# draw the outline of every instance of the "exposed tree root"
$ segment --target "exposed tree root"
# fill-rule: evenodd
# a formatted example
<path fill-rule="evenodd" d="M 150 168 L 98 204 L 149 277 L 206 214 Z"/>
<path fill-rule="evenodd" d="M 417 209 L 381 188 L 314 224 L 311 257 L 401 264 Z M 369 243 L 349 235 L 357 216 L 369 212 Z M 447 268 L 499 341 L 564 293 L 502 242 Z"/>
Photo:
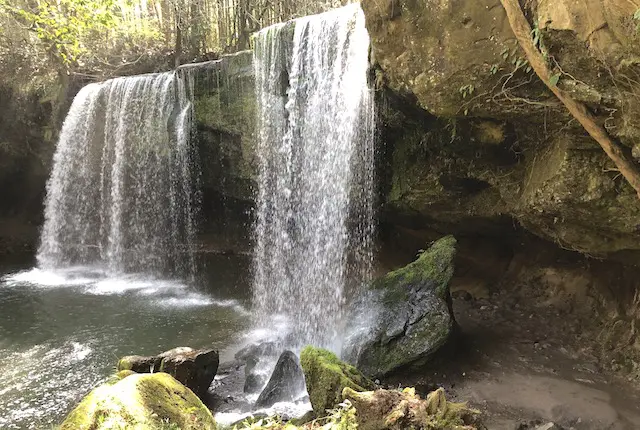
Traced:
<path fill-rule="evenodd" d="M 569 94 L 558 88 L 552 74 L 543 55 L 536 46 L 532 37 L 532 30 L 517 0 L 500 0 L 506 11 L 510 25 L 532 68 L 544 83 L 567 108 L 572 115 L 581 123 L 590 136 L 596 140 L 608 156 L 616 165 L 621 173 L 627 181 L 635 190 L 640 198 L 640 171 L 638 167 L 625 153 L 619 144 L 614 141 L 603 127 L 599 125 L 595 117 L 584 104 L 574 100 Z"/>

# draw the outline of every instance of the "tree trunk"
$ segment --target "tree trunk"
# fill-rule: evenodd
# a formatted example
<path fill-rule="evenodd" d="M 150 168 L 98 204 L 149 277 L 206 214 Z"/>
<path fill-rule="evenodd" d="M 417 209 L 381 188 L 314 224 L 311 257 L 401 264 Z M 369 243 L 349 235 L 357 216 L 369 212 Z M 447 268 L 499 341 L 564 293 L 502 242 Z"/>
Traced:
<path fill-rule="evenodd" d="M 182 45 L 182 25 L 181 12 L 176 5 L 175 12 L 175 41 L 174 64 L 175 68 L 181 65 Z"/>
<path fill-rule="evenodd" d="M 600 125 L 595 117 L 583 103 L 573 100 L 570 95 L 559 88 L 552 81 L 552 72 L 549 68 L 544 57 L 535 45 L 531 35 L 532 29 L 523 12 L 518 0 L 500 0 L 506 12 L 510 25 L 531 66 L 538 76 L 565 106 L 569 111 L 582 125 L 592 138 L 596 140 L 608 156 L 615 164 L 625 179 L 635 189 L 640 199 L 640 171 L 637 166 L 625 153 L 622 147 L 610 137 L 604 127 Z"/>

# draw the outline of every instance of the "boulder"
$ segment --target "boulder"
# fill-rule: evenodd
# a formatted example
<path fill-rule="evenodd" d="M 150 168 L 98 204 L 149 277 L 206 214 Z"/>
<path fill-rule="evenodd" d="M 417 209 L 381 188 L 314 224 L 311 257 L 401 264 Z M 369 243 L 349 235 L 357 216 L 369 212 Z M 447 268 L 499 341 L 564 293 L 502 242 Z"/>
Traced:
<path fill-rule="evenodd" d="M 429 394 L 426 399 L 421 399 L 415 392 L 414 388 L 406 388 L 402 391 L 394 390 L 379 390 L 367 392 L 358 392 L 346 387 L 343 392 L 344 399 L 350 401 L 357 410 L 358 430 L 401 430 L 413 428 L 426 428 L 436 430 L 474 430 L 479 411 L 468 408 L 465 403 L 447 402 L 443 388 L 441 388 Z"/>
<path fill-rule="evenodd" d="M 367 323 L 350 332 L 345 342 L 343 356 L 368 376 L 382 376 L 407 365 L 423 363 L 447 341 L 455 323 L 451 305 L 449 283 L 453 275 L 456 239 L 452 236 L 447 236 L 437 241 L 415 261 L 404 267 L 390 273 L 374 282 L 370 291 L 354 304 L 347 321 L 367 321 Z"/>
<path fill-rule="evenodd" d="M 300 360 L 304 375 L 307 390 L 314 413 L 319 416 L 323 416 L 327 410 L 333 408 L 342 401 L 342 391 L 347 387 L 357 391 L 364 391 L 376 388 L 375 384 L 368 379 L 357 369 L 349 364 L 342 361 L 333 353 L 323 349 L 307 346 L 301 352 Z"/>
<path fill-rule="evenodd" d="M 171 428 L 207 430 L 216 430 L 216 424 L 211 413 L 196 395 L 170 375 L 165 373 L 137 374 L 131 371 L 122 371 L 106 383 L 91 391 L 68 416 L 61 426 L 59 430 L 90 430 Z"/>
<path fill-rule="evenodd" d="M 214 349 L 196 350 L 186 347 L 180 347 L 165 352 L 157 356 L 146 357 L 140 356 L 126 356 L 119 360 L 117 370 L 131 370 L 138 373 L 164 372 L 170 374 L 200 397 L 204 397 L 216 374 L 219 362 L 219 355 Z"/>
<path fill-rule="evenodd" d="M 269 407 L 278 402 L 293 401 L 297 399 L 304 393 L 305 387 L 304 375 L 299 363 L 296 355 L 290 351 L 284 351 L 280 356 L 277 362 L 274 370 L 266 386 L 258 398 L 255 405 L 258 408 L 264 408 Z"/>

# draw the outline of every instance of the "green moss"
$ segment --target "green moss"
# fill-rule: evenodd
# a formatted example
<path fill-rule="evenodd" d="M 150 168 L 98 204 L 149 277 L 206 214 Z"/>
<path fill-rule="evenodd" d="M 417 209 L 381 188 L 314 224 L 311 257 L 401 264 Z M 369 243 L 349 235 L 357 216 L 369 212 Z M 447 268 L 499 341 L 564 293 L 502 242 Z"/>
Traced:
<path fill-rule="evenodd" d="M 129 371 L 119 372 L 112 380 L 91 391 L 70 414 L 61 426 L 59 430 L 137 429 L 179 428 L 183 430 L 196 429 L 212 430 L 216 428 L 215 422 L 210 412 L 198 397 L 167 373 L 137 374 Z"/>
<path fill-rule="evenodd" d="M 326 410 L 333 408 L 342 401 L 342 390 L 347 387 L 357 391 L 365 391 L 376 386 L 369 380 L 356 368 L 340 360 L 335 354 L 323 349 L 307 346 L 301 352 L 301 362 L 311 403 L 315 414 L 319 416 L 323 415 Z"/>
<path fill-rule="evenodd" d="M 427 280 L 434 282 L 437 295 L 443 300 L 447 300 L 448 292 L 448 285 L 453 275 L 453 271 L 454 267 L 451 263 L 455 254 L 457 240 L 451 235 L 440 239 L 433 244 L 429 249 L 421 254 L 418 259 L 404 267 L 389 273 L 385 276 L 375 281 L 373 287 L 375 289 L 385 289 L 385 301 L 390 302 L 396 302 L 407 298 L 407 290 L 397 286 L 408 286 Z"/>
<path fill-rule="evenodd" d="M 230 133 L 243 135 L 252 133 L 255 122 L 255 96 L 253 92 L 245 88 L 238 88 L 236 92 L 231 89 L 219 90 L 205 96 L 197 97 L 194 101 L 195 118 L 197 122 L 210 128 L 224 131 Z M 228 92 L 234 92 L 235 94 L 228 94 Z"/>

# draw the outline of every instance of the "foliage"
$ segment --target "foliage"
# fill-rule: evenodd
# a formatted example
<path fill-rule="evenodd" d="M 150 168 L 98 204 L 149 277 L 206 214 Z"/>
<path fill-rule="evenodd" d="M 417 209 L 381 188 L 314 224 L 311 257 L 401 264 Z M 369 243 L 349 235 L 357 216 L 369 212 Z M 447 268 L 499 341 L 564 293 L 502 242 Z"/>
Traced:
<path fill-rule="evenodd" d="M 633 16 L 633 18 L 636 23 L 636 31 L 640 33 L 640 8 L 638 9 L 637 9 Z"/>
<path fill-rule="evenodd" d="M 87 35 L 98 32 L 103 32 L 111 28 L 116 24 L 113 0 L 59 0 L 55 1 L 47 0 L 41 0 L 36 5 L 31 7 L 27 3 L 21 7 L 10 4 L 5 0 L 0 0 L 0 8 L 20 22 L 26 24 L 28 29 L 34 32 L 43 45 L 45 50 L 63 65 L 68 66 L 76 62 L 85 50 L 82 42 Z"/>

